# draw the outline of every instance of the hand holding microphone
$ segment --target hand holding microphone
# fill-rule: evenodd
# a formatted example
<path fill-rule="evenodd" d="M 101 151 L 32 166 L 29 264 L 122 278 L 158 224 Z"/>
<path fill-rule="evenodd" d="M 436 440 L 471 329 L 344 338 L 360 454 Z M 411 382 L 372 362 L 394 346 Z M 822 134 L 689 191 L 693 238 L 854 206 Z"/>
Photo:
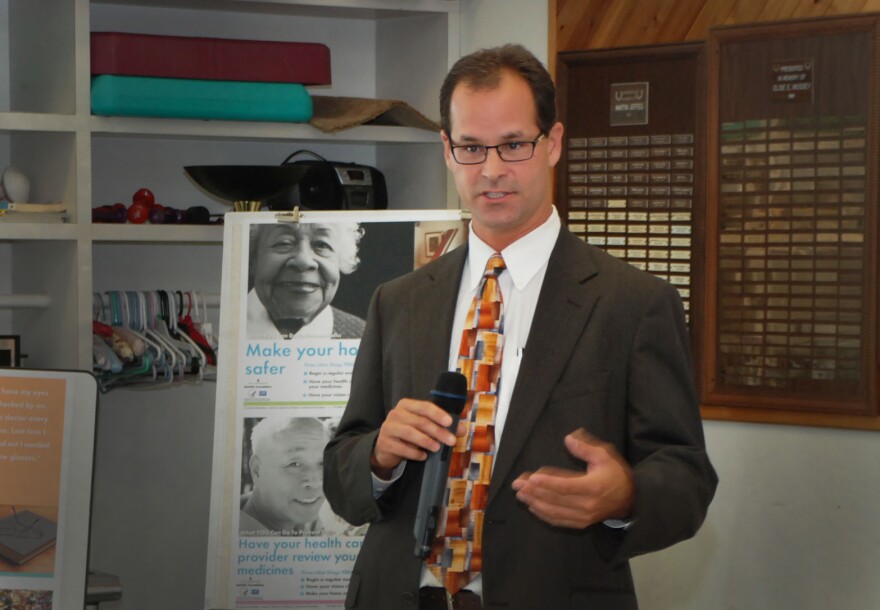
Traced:
<path fill-rule="evenodd" d="M 404 460 L 417 461 L 425 461 L 430 453 L 437 451 L 444 445 L 454 446 L 455 440 L 456 426 L 452 416 L 432 402 L 407 398 L 400 400 L 388 414 L 381 427 L 371 458 L 371 465 L 374 473 L 382 479 L 390 479 L 391 471 Z"/>
<path fill-rule="evenodd" d="M 392 472 L 403 460 L 426 461 L 419 506 L 414 529 L 417 541 L 416 554 L 420 556 L 429 552 L 435 531 L 448 473 L 451 449 L 455 444 L 459 418 L 467 397 L 467 380 L 461 373 L 445 372 L 438 377 L 435 388 L 431 393 L 433 402 L 411 399 L 402 399 L 388 414 L 380 429 L 371 458 L 371 468 L 378 477 L 387 480 L 391 478 Z"/>
<path fill-rule="evenodd" d="M 414 527 L 414 535 L 416 540 L 415 555 L 423 559 L 429 555 L 442 508 L 452 449 L 450 445 L 443 445 L 440 449 L 431 453 L 427 459 L 423 475 L 419 501 Z M 462 374 L 454 372 L 444 372 L 438 378 L 435 389 L 431 392 L 434 403 L 448 413 L 452 418 L 452 422 L 448 428 L 452 434 L 457 428 L 460 416 L 467 398 L 467 380 Z"/>

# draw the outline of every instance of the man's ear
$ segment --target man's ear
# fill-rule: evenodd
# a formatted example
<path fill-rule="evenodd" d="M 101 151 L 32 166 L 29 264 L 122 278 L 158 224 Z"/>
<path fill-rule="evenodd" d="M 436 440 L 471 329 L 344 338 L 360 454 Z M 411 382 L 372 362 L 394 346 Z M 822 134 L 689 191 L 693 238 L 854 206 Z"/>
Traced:
<path fill-rule="evenodd" d="M 260 474 L 260 469 L 261 463 L 258 455 L 255 454 L 250 457 L 249 463 L 249 468 L 252 479 L 255 481 L 259 478 Z"/>
<path fill-rule="evenodd" d="M 441 140 L 443 144 L 444 150 L 444 158 L 447 166 L 450 170 L 454 161 L 451 155 L 451 142 L 449 137 L 445 131 L 441 130 L 440 133 Z"/>
<path fill-rule="evenodd" d="M 548 162 L 551 167 L 555 166 L 559 160 L 561 156 L 563 148 L 563 142 L 564 128 L 562 122 L 556 122 L 551 129 L 547 136 L 548 142 Z"/>

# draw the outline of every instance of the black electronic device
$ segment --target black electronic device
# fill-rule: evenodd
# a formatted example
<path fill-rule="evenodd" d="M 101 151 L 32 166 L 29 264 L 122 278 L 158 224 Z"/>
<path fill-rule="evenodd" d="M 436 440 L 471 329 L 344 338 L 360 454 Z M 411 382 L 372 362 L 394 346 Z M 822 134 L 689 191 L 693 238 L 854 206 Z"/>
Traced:
<path fill-rule="evenodd" d="M 297 207 L 309 210 L 374 210 L 387 208 L 387 189 L 383 174 L 376 168 L 359 164 L 330 161 L 310 151 L 301 150 L 294 153 L 285 160 L 283 165 L 305 168 L 300 180 L 282 192 L 267 199 L 266 203 L 270 210 L 291 210 Z M 289 161 L 294 157 L 301 154 L 308 154 L 315 158 Z"/>
<path fill-rule="evenodd" d="M 429 454 L 425 462 L 418 506 L 413 530 L 416 541 L 415 554 L 420 559 L 428 558 L 443 508 L 443 500 L 453 447 L 443 445 L 439 450 Z M 460 373 L 450 371 L 441 373 L 436 383 L 435 389 L 431 391 L 432 401 L 452 416 L 452 422 L 448 429 L 455 435 L 459 420 L 467 399 L 467 378 Z"/>

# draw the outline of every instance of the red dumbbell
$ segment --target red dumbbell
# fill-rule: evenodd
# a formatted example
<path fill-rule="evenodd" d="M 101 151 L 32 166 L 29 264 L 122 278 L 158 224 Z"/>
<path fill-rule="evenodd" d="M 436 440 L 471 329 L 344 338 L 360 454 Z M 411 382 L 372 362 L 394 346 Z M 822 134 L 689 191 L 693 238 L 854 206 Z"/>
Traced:
<path fill-rule="evenodd" d="M 148 220 L 149 214 L 149 209 L 145 204 L 136 203 L 138 204 L 133 204 L 128 208 L 127 215 L 128 221 L 134 224 L 143 224 Z"/>
<path fill-rule="evenodd" d="M 144 204 L 148 209 L 155 204 L 155 197 L 152 191 L 146 188 L 141 188 L 132 195 L 132 204 Z"/>

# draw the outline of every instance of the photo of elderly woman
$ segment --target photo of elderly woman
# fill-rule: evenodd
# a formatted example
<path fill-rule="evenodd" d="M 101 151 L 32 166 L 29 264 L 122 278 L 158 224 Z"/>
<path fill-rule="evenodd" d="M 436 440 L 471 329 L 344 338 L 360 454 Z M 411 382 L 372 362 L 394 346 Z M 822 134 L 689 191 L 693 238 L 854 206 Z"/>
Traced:
<path fill-rule="evenodd" d="M 305 337 L 350 339 L 362 337 L 364 319 L 331 305 L 343 276 L 353 273 L 359 266 L 359 247 L 364 231 L 358 222 L 298 223 L 256 224 L 250 227 L 250 249 L 246 331 L 249 338 L 278 338 Z"/>

